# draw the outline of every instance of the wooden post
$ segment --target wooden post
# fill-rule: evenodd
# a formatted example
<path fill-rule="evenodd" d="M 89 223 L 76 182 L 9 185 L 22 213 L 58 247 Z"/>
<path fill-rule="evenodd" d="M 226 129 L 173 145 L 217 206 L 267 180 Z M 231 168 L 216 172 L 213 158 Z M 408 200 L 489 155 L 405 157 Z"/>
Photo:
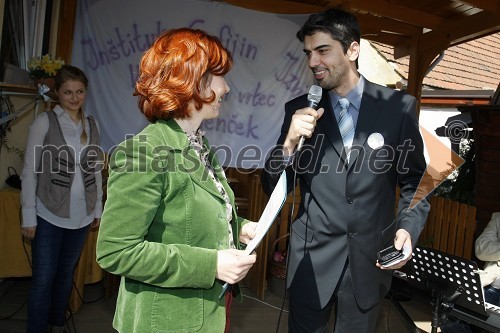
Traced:
<path fill-rule="evenodd" d="M 61 58 L 67 63 L 70 63 L 72 50 L 73 41 L 74 27 L 76 19 L 77 0 L 65 0 L 60 2 L 59 15 L 59 19 L 56 46 L 56 55 Z"/>
<path fill-rule="evenodd" d="M 413 36 L 410 46 L 410 58 L 409 67 L 407 92 L 412 95 L 417 99 L 417 118 L 420 110 L 420 103 L 423 81 L 432 62 L 442 50 L 437 48 L 431 49 L 425 49 L 421 44 L 419 36 Z"/>

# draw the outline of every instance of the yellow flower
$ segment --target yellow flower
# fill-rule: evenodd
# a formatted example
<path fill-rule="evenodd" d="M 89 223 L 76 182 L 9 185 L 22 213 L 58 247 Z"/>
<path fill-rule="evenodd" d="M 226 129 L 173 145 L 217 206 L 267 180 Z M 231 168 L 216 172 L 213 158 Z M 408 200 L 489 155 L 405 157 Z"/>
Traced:
<path fill-rule="evenodd" d="M 52 55 L 46 54 L 40 57 L 34 57 L 28 61 L 28 66 L 31 77 L 37 79 L 50 77 L 54 77 L 58 70 L 65 64 L 64 60 L 57 58 L 52 58 Z"/>

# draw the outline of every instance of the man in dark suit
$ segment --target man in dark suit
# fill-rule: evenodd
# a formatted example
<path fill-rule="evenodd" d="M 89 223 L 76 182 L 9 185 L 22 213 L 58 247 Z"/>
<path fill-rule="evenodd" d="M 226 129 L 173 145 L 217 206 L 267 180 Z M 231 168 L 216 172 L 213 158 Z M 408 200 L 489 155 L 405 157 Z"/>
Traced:
<path fill-rule="evenodd" d="M 389 292 L 393 270 L 402 267 L 409 258 L 389 267 L 382 267 L 377 261 L 377 252 L 390 245 L 411 252 L 425 223 L 429 207 L 424 198 L 416 206 L 410 205 L 426 168 L 423 143 L 416 118 L 416 101 L 414 97 L 370 82 L 358 73 L 357 66 L 360 44 L 360 32 L 357 20 L 352 14 L 338 10 L 329 10 L 311 15 L 296 36 L 304 43 L 304 50 L 308 63 L 323 91 L 318 111 L 308 106 L 307 95 L 301 96 L 285 104 L 285 117 L 277 145 L 268 158 L 262 178 L 263 187 L 267 194 L 271 193 L 282 171 L 286 169 L 289 189 L 293 189 L 294 171 L 299 176 L 301 199 L 297 217 L 291 226 L 287 283 L 290 299 L 289 332 L 325 332 L 334 303 L 336 312 L 335 332 L 358 333 L 375 331 L 379 301 Z M 400 189 L 398 213 L 396 218 L 395 196 L 397 185 Z M 301 137 L 307 138 L 300 152 L 295 151 Z M 348 120 L 337 121 L 347 116 Z"/>

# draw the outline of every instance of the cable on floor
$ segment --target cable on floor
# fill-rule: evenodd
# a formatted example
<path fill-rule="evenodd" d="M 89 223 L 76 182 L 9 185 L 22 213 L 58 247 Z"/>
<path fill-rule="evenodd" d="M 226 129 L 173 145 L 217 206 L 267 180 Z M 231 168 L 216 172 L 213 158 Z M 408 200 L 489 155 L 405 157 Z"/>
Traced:
<path fill-rule="evenodd" d="M 0 320 L 6 320 L 10 319 L 19 312 L 21 311 L 26 304 L 27 302 L 27 298 L 25 298 L 25 299 L 18 309 L 17 309 L 13 312 L 5 316 L 0 316 Z M 3 293 L 2 297 L 6 294 L 7 294 L 10 289 L 18 283 L 15 280 L 12 285 L 7 287 L 8 289 Z M 5 283 L 11 280 L 4 280 L 3 279 L 2 284 Z"/>
<path fill-rule="evenodd" d="M 278 307 L 271 304 L 263 301 L 257 298 L 245 295 L 243 295 L 244 298 L 248 298 L 257 301 L 270 307 L 281 311 L 289 313 L 288 312 L 288 311 L 283 309 L 283 308 Z"/>
<path fill-rule="evenodd" d="M 73 286 L 79 298 L 82 302 L 82 304 L 88 304 L 95 303 L 103 299 L 104 299 L 105 294 L 104 287 L 102 293 L 99 297 L 94 300 L 88 301 L 84 300 L 83 296 L 81 295 L 80 291 L 77 287 L 75 282 L 73 279 Z"/>

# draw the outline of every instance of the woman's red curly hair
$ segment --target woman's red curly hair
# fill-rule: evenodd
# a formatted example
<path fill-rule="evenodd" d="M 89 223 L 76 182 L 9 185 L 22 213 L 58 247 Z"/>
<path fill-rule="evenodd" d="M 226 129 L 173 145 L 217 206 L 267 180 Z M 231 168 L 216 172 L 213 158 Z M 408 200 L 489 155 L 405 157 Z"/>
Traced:
<path fill-rule="evenodd" d="M 159 119 L 166 119 L 177 118 L 181 119 L 190 117 L 189 104 L 193 100 L 196 110 L 200 110 L 203 104 L 213 102 L 215 98 L 214 92 L 208 97 L 204 96 L 206 88 L 210 85 L 211 75 L 223 76 L 231 69 L 233 61 L 230 53 L 217 38 L 197 29 L 181 28 L 168 30 L 158 36 L 151 48 L 144 54 L 140 62 L 139 77 L 136 83 L 134 95 L 139 96 L 138 104 L 141 111 L 151 123 Z"/>

